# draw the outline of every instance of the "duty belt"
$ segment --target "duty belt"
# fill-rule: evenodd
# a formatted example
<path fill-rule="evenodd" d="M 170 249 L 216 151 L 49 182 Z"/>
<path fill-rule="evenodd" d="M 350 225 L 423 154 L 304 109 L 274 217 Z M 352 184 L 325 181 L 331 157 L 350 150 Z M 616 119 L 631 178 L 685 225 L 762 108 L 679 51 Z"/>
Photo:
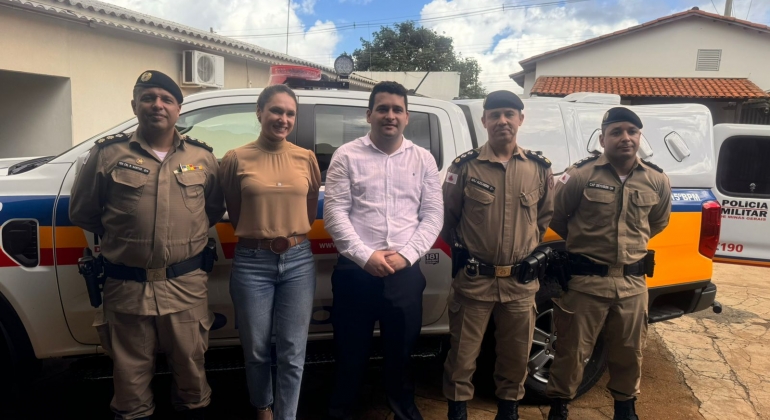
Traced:
<path fill-rule="evenodd" d="M 477 275 L 495 277 L 505 277 L 518 276 L 521 264 L 501 266 L 498 266 L 487 264 L 480 262 L 474 258 L 469 258 L 466 263 L 466 272 L 469 276 L 476 277 L 469 273 L 469 271 L 477 270 Z"/>
<path fill-rule="evenodd" d="M 201 268 L 203 263 L 203 253 L 180 262 L 164 268 L 150 269 L 126 266 L 114 264 L 104 258 L 104 272 L 107 278 L 118 280 L 130 280 L 139 282 L 156 281 L 161 281 L 172 278 L 176 278 Z"/>
<path fill-rule="evenodd" d="M 632 264 L 612 266 L 595 263 L 583 255 L 569 253 L 570 267 L 570 271 L 572 275 L 592 275 L 604 277 L 611 276 L 619 277 L 622 276 L 643 276 L 645 272 L 644 258 Z"/>

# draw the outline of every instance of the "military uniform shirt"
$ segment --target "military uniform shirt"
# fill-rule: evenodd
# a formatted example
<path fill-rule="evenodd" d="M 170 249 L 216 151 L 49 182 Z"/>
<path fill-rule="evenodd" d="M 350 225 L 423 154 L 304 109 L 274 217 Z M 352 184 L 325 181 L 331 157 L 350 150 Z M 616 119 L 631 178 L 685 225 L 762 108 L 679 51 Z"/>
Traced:
<path fill-rule="evenodd" d="M 131 134 L 129 141 L 119 135 L 99 140 L 79 172 L 71 193 L 70 218 L 75 225 L 101 236 L 101 252 L 106 259 L 115 264 L 150 269 L 164 268 L 202 253 L 208 239 L 208 228 L 221 219 L 225 211 L 223 195 L 217 181 L 218 165 L 216 157 L 199 143 L 176 133 L 173 146 L 164 160 L 158 159 L 145 139 L 138 133 Z M 164 315 L 190 309 L 204 302 L 207 295 L 207 274 L 199 269 L 174 279 L 165 279 L 165 271 L 159 270 L 148 274 L 148 282 L 126 281 L 107 279 L 104 288 L 104 309 L 120 313 L 140 315 Z"/>
<path fill-rule="evenodd" d="M 565 240 L 568 252 L 585 255 L 597 263 L 613 266 L 621 266 L 637 262 L 645 257 L 649 240 L 668 225 L 671 209 L 671 189 L 668 177 L 655 167 L 638 159 L 626 180 L 622 182 L 606 156 L 602 155 L 575 164 L 556 180 L 554 214 L 550 227 Z M 569 289 L 594 295 L 613 298 L 631 296 L 647 291 L 644 276 L 607 277 L 589 276 L 579 276 L 569 283 Z"/>
<path fill-rule="evenodd" d="M 467 248 L 471 256 L 484 263 L 492 265 L 513 265 L 519 263 L 537 247 L 544 235 L 553 212 L 551 185 L 553 178 L 548 160 L 517 146 L 506 167 L 496 159 L 488 143 L 477 150 L 478 156 L 465 161 L 462 156 L 450 166 L 443 187 L 445 207 L 444 225 L 442 236 L 451 246 L 454 233 L 458 241 Z M 470 279 L 461 268 L 453 283 L 454 291 L 470 298 L 483 301 L 507 302 L 529 296 L 537 292 L 539 286 L 537 280 L 524 285 L 515 277 L 500 278 L 479 276 Z"/>

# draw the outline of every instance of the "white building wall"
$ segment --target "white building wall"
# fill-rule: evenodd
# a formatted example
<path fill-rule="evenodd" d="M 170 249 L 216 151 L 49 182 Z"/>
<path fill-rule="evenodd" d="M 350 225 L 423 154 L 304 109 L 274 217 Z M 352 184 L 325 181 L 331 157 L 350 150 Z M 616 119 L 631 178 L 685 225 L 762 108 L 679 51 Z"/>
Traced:
<path fill-rule="evenodd" d="M 403 85 L 408 89 L 415 89 L 419 85 L 417 93 L 434 98 L 445 100 L 451 100 L 459 96 L 460 73 L 456 72 L 430 72 L 425 80 L 420 84 L 427 72 L 379 72 L 357 71 L 355 74 L 380 81 L 394 81 Z"/>
<path fill-rule="evenodd" d="M 0 16 L 0 70 L 59 77 L 69 79 L 71 91 L 72 126 L 70 133 L 60 133 L 68 138 L 70 144 L 76 144 L 132 117 L 130 104 L 132 88 L 141 72 L 150 69 L 162 71 L 178 81 L 181 80 L 182 51 L 195 48 L 191 46 L 98 25 L 91 27 L 81 23 L 30 12 L 1 7 Z M 225 56 L 225 88 L 265 87 L 269 76 L 269 65 L 231 56 Z M 184 88 L 185 96 L 201 90 L 196 88 Z"/>
<path fill-rule="evenodd" d="M 11 157 L 22 157 L 45 156 L 57 154 L 71 147 L 70 134 L 72 130 L 71 120 L 72 114 L 70 84 L 69 79 L 43 76 L 31 76 L 27 74 L 0 71 L 0 121 L 0 158 Z"/>
<path fill-rule="evenodd" d="M 525 97 L 529 97 L 531 90 L 535 83 L 537 78 L 536 73 L 535 71 L 532 71 L 525 74 L 525 77 L 523 89 L 523 96 Z"/>
<path fill-rule="evenodd" d="M 764 90 L 770 90 L 770 34 L 748 29 L 699 17 L 691 17 L 622 36 L 590 46 L 581 48 L 536 62 L 536 77 L 545 76 L 672 77 L 741 78 L 748 78 Z M 719 71 L 695 71 L 698 49 L 723 49 Z M 525 96 L 529 96 L 531 85 L 525 82 Z"/>

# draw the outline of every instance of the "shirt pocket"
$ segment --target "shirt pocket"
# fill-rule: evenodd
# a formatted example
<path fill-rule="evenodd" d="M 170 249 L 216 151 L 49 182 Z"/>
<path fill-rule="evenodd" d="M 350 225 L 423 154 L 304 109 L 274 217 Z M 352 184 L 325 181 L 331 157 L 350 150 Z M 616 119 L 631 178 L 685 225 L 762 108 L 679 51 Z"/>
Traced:
<path fill-rule="evenodd" d="M 494 202 L 495 196 L 492 194 L 470 186 L 466 186 L 465 189 L 465 196 L 468 200 L 466 201 L 468 207 L 467 216 L 472 223 L 479 224 L 485 219 L 485 216 L 489 213 L 490 205 Z"/>
<path fill-rule="evenodd" d="M 536 222 L 537 218 L 537 204 L 541 196 L 542 190 L 539 188 L 528 193 L 520 195 L 520 199 L 523 210 L 526 215 L 527 220 L 530 225 Z"/>
<path fill-rule="evenodd" d="M 581 213 L 584 219 L 590 224 L 597 226 L 606 226 L 615 218 L 615 193 L 591 188 L 587 188 L 583 190 L 583 195 L 586 200 L 586 205 L 581 209 Z"/>
<path fill-rule="evenodd" d="M 175 173 L 177 181 L 180 185 L 181 194 L 185 205 L 190 212 L 197 212 L 202 210 L 205 206 L 204 187 L 206 176 L 204 171 L 189 171 L 187 172 Z"/>
<path fill-rule="evenodd" d="M 127 169 L 116 168 L 110 174 L 113 182 L 110 189 L 109 200 L 110 204 L 121 211 L 128 213 L 134 212 L 142 195 L 144 187 L 148 179 L 149 174 Z"/>
<path fill-rule="evenodd" d="M 652 191 L 647 192 L 633 191 L 630 198 L 631 205 L 629 207 L 629 214 L 635 221 L 646 221 L 653 206 L 659 203 L 660 198 L 656 192 Z"/>

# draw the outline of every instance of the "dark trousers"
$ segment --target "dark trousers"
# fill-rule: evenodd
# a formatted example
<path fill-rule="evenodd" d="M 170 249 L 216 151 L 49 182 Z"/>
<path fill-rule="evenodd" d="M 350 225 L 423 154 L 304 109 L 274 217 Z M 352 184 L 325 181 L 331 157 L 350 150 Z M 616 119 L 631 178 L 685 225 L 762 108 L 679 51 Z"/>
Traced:
<path fill-rule="evenodd" d="M 379 321 L 384 350 L 384 379 L 388 402 L 397 420 L 423 420 L 414 403 L 414 385 L 409 369 L 411 351 L 420 334 L 422 315 L 422 295 L 426 285 L 426 281 L 417 264 L 383 278 L 372 276 L 346 257 L 340 257 L 332 275 L 333 301 L 332 320 L 336 357 L 336 383 L 330 403 L 330 415 L 334 418 L 350 418 L 363 378 L 368 361 L 375 322 Z"/>

